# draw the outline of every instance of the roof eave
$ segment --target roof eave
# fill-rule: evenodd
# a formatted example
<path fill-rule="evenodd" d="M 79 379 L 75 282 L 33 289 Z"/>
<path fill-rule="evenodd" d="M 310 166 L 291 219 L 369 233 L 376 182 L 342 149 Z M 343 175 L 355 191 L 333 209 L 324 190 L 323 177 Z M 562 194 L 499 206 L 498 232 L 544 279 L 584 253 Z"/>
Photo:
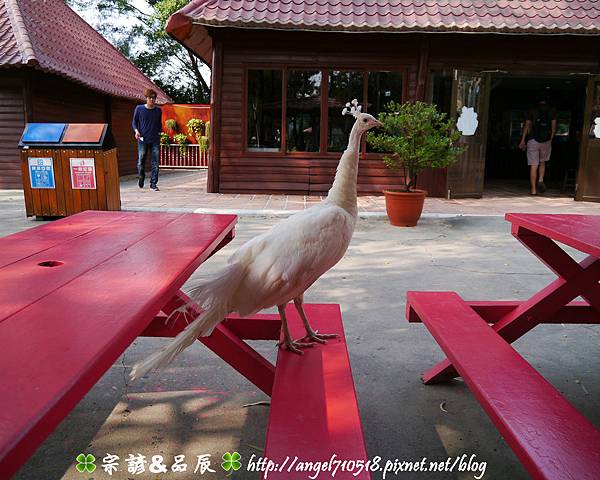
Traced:
<path fill-rule="evenodd" d="M 165 29 L 169 35 L 183 45 L 183 46 L 197 55 L 209 66 L 212 64 L 212 38 L 205 26 L 193 22 L 192 18 L 180 11 L 172 15 L 167 22 Z"/>
<path fill-rule="evenodd" d="M 429 26 L 383 27 L 359 26 L 339 26 L 312 24 L 304 24 L 268 22 L 221 21 L 187 17 L 188 22 L 195 28 L 200 27 L 204 29 L 211 28 L 231 28 L 255 30 L 296 31 L 330 33 L 467 33 L 490 34 L 499 34 L 556 35 L 581 35 L 600 36 L 600 27 L 595 26 L 578 28 L 568 27 L 563 28 L 529 27 L 524 28 L 512 27 L 497 28 L 491 27 L 477 27 L 477 28 L 445 25 Z"/>

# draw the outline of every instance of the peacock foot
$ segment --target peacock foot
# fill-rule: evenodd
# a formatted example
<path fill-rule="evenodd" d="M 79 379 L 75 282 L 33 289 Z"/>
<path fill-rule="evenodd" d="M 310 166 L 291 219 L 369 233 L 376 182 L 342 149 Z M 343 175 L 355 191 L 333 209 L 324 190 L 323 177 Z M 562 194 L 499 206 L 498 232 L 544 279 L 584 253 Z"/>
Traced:
<path fill-rule="evenodd" d="M 319 334 L 318 331 L 309 331 L 306 336 L 299 340 L 299 342 L 314 342 L 322 344 L 326 344 L 328 339 L 337 338 L 339 334 Z"/>
<path fill-rule="evenodd" d="M 283 343 L 286 349 L 294 353 L 302 355 L 304 352 L 300 349 L 305 348 L 314 347 L 315 343 L 313 342 L 303 342 L 291 340 L 286 339 Z"/>

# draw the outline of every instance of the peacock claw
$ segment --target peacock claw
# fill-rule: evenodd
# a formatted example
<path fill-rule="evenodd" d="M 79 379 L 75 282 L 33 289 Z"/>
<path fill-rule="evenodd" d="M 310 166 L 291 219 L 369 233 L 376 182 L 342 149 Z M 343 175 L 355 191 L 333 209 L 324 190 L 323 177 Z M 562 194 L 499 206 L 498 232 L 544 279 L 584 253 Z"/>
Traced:
<path fill-rule="evenodd" d="M 303 342 L 291 340 L 289 341 L 284 341 L 279 344 L 280 346 L 284 345 L 287 350 L 297 354 L 303 355 L 305 353 L 300 349 L 303 348 L 314 347 L 315 343 L 311 342 Z"/>
<path fill-rule="evenodd" d="M 325 339 L 321 338 L 315 334 L 316 335 L 307 335 L 304 337 L 298 340 L 298 341 L 303 343 L 310 342 L 315 342 L 321 344 L 326 344 L 327 342 Z"/>
<path fill-rule="evenodd" d="M 310 341 L 315 342 L 322 344 L 326 344 L 328 339 L 337 338 L 339 334 L 319 334 L 317 330 L 313 332 L 307 332 L 307 335 L 299 340 L 302 342 L 306 342 Z"/>

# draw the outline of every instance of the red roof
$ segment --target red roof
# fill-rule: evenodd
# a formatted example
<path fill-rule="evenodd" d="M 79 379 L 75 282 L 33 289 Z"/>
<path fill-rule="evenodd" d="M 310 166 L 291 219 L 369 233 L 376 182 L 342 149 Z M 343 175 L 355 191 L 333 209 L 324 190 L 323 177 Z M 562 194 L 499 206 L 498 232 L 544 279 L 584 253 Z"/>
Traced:
<path fill-rule="evenodd" d="M 208 25 L 287 29 L 314 29 L 332 31 L 346 30 L 359 31 L 441 31 L 535 33 L 579 33 L 600 34 L 600 0 L 371 0 L 213 0 L 194 0 L 180 11 L 198 23 Z"/>
<path fill-rule="evenodd" d="M 172 100 L 114 47 L 61 0 L 0 0 L 0 67 L 33 66 L 41 70 L 58 74 L 98 91 L 114 96 L 135 99 L 143 99 L 143 93 L 146 88 L 152 88 L 158 92 L 158 103 L 164 103 Z"/>

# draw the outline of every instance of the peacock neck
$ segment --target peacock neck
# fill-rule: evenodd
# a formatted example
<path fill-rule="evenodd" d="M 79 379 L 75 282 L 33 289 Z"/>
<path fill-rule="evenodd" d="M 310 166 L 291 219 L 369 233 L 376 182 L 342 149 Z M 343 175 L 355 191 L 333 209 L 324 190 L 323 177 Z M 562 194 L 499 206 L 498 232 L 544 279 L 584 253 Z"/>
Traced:
<path fill-rule="evenodd" d="M 333 184 L 326 199 L 336 204 L 355 216 L 357 215 L 357 180 L 358 168 L 360 145 L 362 133 L 359 129 L 359 125 L 356 121 L 351 131 L 347 149 L 343 153 L 339 162 Z"/>

